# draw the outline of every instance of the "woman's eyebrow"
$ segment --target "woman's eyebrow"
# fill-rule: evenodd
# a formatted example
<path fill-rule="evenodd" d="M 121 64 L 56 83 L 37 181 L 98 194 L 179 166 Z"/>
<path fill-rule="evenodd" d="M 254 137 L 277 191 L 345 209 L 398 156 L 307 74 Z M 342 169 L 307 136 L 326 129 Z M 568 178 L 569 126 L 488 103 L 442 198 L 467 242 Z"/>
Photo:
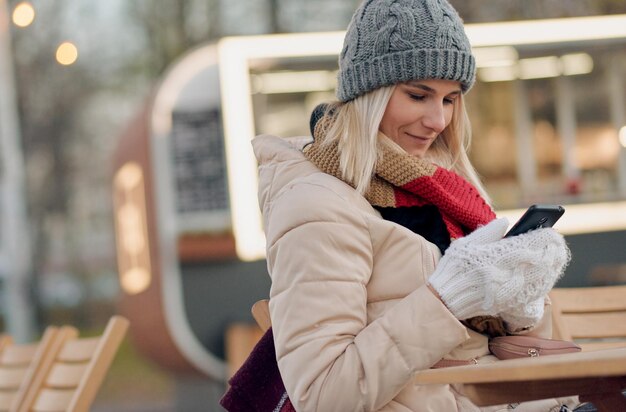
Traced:
<path fill-rule="evenodd" d="M 424 84 L 414 80 L 415 81 L 411 81 L 407 82 L 407 85 L 424 90 L 424 91 L 432 93 L 436 93 L 438 91 Z M 454 90 L 449 93 L 447 94 L 449 95 L 454 94 L 458 94 L 462 93 L 460 87 L 458 90 Z"/>

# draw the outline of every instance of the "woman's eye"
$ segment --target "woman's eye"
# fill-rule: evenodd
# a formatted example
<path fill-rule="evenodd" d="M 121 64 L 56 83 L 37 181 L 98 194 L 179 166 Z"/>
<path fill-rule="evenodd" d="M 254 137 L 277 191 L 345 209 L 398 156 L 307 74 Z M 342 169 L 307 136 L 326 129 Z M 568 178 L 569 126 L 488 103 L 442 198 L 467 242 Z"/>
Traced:
<path fill-rule="evenodd" d="M 409 93 L 409 97 L 414 100 L 419 101 L 421 101 L 425 99 L 425 97 L 424 95 L 420 95 Z"/>
<path fill-rule="evenodd" d="M 454 104 L 455 100 L 455 98 L 445 98 L 444 101 L 444 103 L 449 104 Z"/>

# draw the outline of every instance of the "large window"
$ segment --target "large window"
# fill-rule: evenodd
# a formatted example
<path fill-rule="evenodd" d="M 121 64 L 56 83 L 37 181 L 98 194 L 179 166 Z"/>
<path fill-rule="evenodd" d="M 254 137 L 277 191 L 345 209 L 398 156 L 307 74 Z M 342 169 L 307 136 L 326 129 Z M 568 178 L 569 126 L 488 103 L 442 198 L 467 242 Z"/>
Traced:
<path fill-rule="evenodd" d="M 606 201 L 624 198 L 624 193 L 620 191 L 626 176 L 620 176 L 620 160 L 625 150 L 618 137 L 619 129 L 624 126 L 626 85 L 626 70 L 622 48 L 605 47 L 601 49 L 578 50 L 552 55 L 550 50 L 543 50 L 545 56 L 520 57 L 512 79 L 500 81 L 481 81 L 468 96 L 468 107 L 472 121 L 474 138 L 470 156 L 498 208 L 522 207 L 532 202 L 579 203 Z M 521 66 L 525 62 L 546 64 L 525 79 Z M 553 72 L 549 65 L 550 61 L 556 65 Z"/>

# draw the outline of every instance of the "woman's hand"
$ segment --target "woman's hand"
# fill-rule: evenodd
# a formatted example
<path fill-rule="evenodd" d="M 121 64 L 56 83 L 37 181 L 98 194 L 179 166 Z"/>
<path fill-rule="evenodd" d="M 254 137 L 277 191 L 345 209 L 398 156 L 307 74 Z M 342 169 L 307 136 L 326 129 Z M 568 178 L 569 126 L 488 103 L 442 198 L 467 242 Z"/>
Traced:
<path fill-rule="evenodd" d="M 524 306 L 512 309 L 499 314 L 500 318 L 504 321 L 507 331 L 512 333 L 527 330 L 534 326 L 543 318 L 545 302 L 545 297 L 542 297 Z"/>
<path fill-rule="evenodd" d="M 527 305 L 512 309 L 502 313 L 500 313 L 500 318 L 503 320 L 507 330 L 512 333 L 526 330 L 537 324 L 543 317 L 543 310 L 546 300 L 544 296 Z"/>
<path fill-rule="evenodd" d="M 497 219 L 466 236 L 453 242 L 440 261 L 430 278 L 429 283 L 452 313 L 460 320 L 483 315 L 497 316 L 503 314 L 511 319 L 520 314 L 532 313 L 532 319 L 536 317 L 537 300 L 544 298 L 562 274 L 570 258 L 570 254 L 563 237 L 551 228 L 539 229 L 517 236 L 502 238 L 508 226 L 507 219 Z"/>

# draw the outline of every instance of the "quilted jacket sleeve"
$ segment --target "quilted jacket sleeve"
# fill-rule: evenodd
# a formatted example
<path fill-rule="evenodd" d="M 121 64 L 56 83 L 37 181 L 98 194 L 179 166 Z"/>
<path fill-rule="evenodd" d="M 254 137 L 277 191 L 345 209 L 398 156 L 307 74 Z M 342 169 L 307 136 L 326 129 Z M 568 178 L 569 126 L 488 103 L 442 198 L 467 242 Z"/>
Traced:
<path fill-rule="evenodd" d="M 267 218 L 268 261 L 272 282 L 270 309 L 279 368 L 290 398 L 298 411 L 364 411 L 377 410 L 392 400 L 403 387 L 408 384 L 416 371 L 427 368 L 468 337 L 466 330 L 426 287 L 420 287 L 400 301 L 374 322 L 367 324 L 367 285 L 371 275 L 375 253 L 366 220 L 350 206 L 350 202 L 323 185 L 307 184 L 293 185 L 282 193 L 265 212 Z"/>

